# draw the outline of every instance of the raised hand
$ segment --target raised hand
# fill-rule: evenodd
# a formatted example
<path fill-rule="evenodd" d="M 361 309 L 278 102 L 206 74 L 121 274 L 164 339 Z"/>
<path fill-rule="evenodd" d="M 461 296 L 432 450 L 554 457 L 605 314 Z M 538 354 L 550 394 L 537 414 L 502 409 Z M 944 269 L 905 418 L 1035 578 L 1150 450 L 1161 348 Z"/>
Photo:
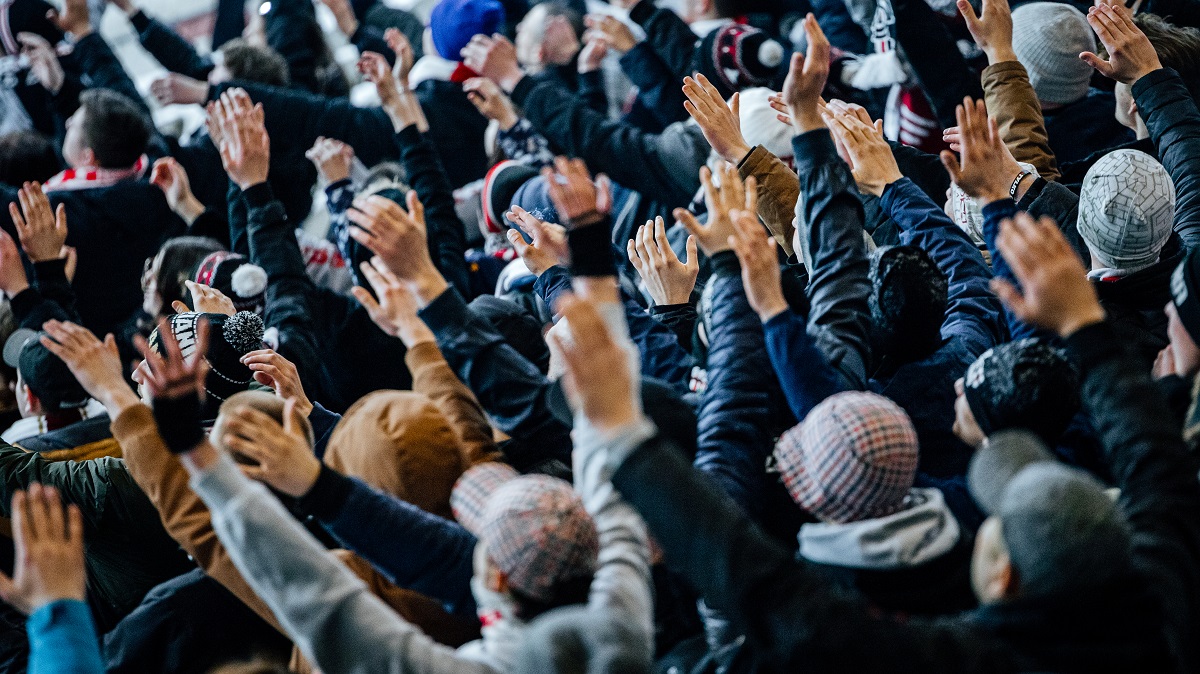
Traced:
<path fill-rule="evenodd" d="M 1046 217 L 1036 220 L 1021 211 L 1016 218 L 1002 222 L 996 245 L 1014 273 L 1021 290 L 1005 279 L 996 278 L 991 281 L 992 289 L 1019 320 L 1051 330 L 1065 338 L 1083 327 L 1104 320 L 1105 314 L 1078 255 L 1068 243 L 1054 221 Z"/>
<path fill-rule="evenodd" d="M 191 225 L 204 211 L 205 207 L 195 196 L 190 187 L 190 180 L 184 168 L 174 158 L 165 157 L 156 160 L 153 166 L 150 179 L 151 183 L 160 189 L 163 193 L 171 210 Z"/>
<path fill-rule="evenodd" d="M 511 92 L 524 75 L 519 65 L 514 45 L 502 35 L 496 34 L 490 37 L 481 34 L 476 36 L 460 51 L 464 65 L 477 73 L 494 81 L 506 92 Z"/>
<path fill-rule="evenodd" d="M 1104 75 L 1116 81 L 1131 85 L 1150 73 L 1163 67 L 1153 46 L 1145 34 L 1134 24 L 1130 11 L 1123 6 L 1116 6 L 1101 2 L 1089 10 L 1087 20 L 1108 52 L 1110 58 L 1106 60 L 1091 52 L 1082 52 L 1079 57 Z"/>
<path fill-rule="evenodd" d="M 68 233 L 65 206 L 61 203 L 56 210 L 52 208 L 39 182 L 26 182 L 18 192 L 20 211 L 15 204 L 9 203 L 9 212 L 18 233 L 23 249 L 33 263 L 63 258 L 65 254 L 64 247 Z"/>
<path fill-rule="evenodd" d="M 697 279 L 699 269 L 696 236 L 689 236 L 686 245 L 687 262 L 681 262 L 671 247 L 666 235 L 665 224 L 660 216 L 652 222 L 648 222 L 639 228 L 633 239 L 627 243 L 627 255 L 644 283 L 648 292 L 656 305 L 663 306 L 683 304 L 689 301 Z"/>
<path fill-rule="evenodd" d="M 852 107 L 838 101 L 832 101 L 823 111 L 823 118 L 838 146 L 851 168 L 852 174 L 860 191 L 880 197 L 886 186 L 903 178 L 890 147 L 883 135 L 882 120 L 872 124 L 865 110 L 858 106 Z"/>
<path fill-rule="evenodd" d="M 428 123 L 420 104 L 415 95 L 408 88 L 406 83 L 402 88 L 392 70 L 388 68 L 387 60 L 381 55 L 373 52 L 363 52 L 360 57 L 357 67 L 366 80 L 375 84 L 382 106 L 392 121 L 396 132 L 415 124 L 420 132 L 428 131 Z"/>
<path fill-rule="evenodd" d="M 719 187 L 714 185 L 712 173 L 707 167 L 701 168 L 700 173 L 708 215 L 708 222 L 702 226 L 687 209 L 677 208 L 672 214 L 697 240 L 702 251 L 709 257 L 723 251 L 730 250 L 729 237 L 733 235 L 732 212 L 736 210 L 744 210 L 757 214 L 757 183 L 754 177 L 749 177 L 744 185 L 735 168 L 725 163 L 719 170 Z"/>
<path fill-rule="evenodd" d="M 632 30 L 625 23 L 610 15 L 592 14 L 585 17 L 585 25 L 587 29 L 584 40 L 601 39 L 609 47 L 618 52 L 623 54 L 637 45 L 638 41 Z"/>
<path fill-rule="evenodd" d="M 407 286 L 385 266 L 380 258 L 376 257 L 368 262 L 363 262 L 360 266 L 363 276 L 374 291 L 374 297 L 367 289 L 357 286 L 351 289 L 353 295 L 367 311 L 372 320 L 385 334 L 400 338 L 408 349 L 417 344 L 436 341 L 432 332 L 418 316 L 417 300 Z"/>
<path fill-rule="evenodd" d="M 65 73 L 54 48 L 46 39 L 37 33 L 27 32 L 20 32 L 16 37 L 21 46 L 21 53 L 28 58 L 31 72 L 48 92 L 56 94 L 60 91 L 65 79 Z"/>
<path fill-rule="evenodd" d="M 445 281 L 434 264 L 428 250 L 424 209 L 415 192 L 410 190 L 407 199 L 407 210 L 394 202 L 379 196 L 371 196 L 357 202 L 346 214 L 352 224 L 349 232 L 352 238 L 375 253 L 395 276 L 403 282 L 424 286 L 411 288 L 419 297 L 430 300 L 445 289 Z"/>
<path fill-rule="evenodd" d="M 173 301 L 172 308 L 178 313 L 185 313 L 193 311 L 201 313 L 212 313 L 232 316 L 237 312 L 232 300 L 225 295 L 218 289 L 189 280 L 185 280 L 184 285 L 188 289 L 192 299 L 192 309 L 179 300 Z"/>
<path fill-rule="evenodd" d="M 393 52 L 395 56 L 395 64 L 393 68 L 393 75 L 400 89 L 409 89 L 409 75 L 415 61 L 415 56 L 410 42 L 407 36 L 397 28 L 388 28 L 384 34 L 385 41 Z"/>
<path fill-rule="evenodd" d="M 747 155 L 751 149 L 746 142 L 740 129 L 739 94 L 735 92 L 727 106 L 714 85 L 702 74 L 698 74 L 694 77 L 684 77 L 683 91 L 688 100 L 684 102 L 685 109 L 697 123 L 715 152 L 724 160 L 735 164 Z"/>
<path fill-rule="evenodd" d="M 819 113 L 821 94 L 829 74 L 830 45 L 813 15 L 809 13 L 804 20 L 804 28 L 808 43 L 806 55 L 793 54 L 789 71 L 783 86 L 783 99 L 787 104 L 792 124 L 798 133 L 804 133 L 822 127 L 823 123 Z"/>
<path fill-rule="evenodd" d="M 554 161 L 554 168 L 546 167 L 542 169 L 541 175 L 546 181 L 550 198 L 564 224 L 570 229 L 574 229 L 595 224 L 603 220 L 612 209 L 611 183 L 605 175 L 601 174 L 593 181 L 584 162 L 579 158 L 568 159 L 559 155 Z"/>
<path fill-rule="evenodd" d="M 463 84 L 463 88 L 471 102 L 482 115 L 488 119 L 496 121 L 502 130 L 509 130 L 518 123 L 519 119 L 515 106 L 510 99 L 499 87 L 496 83 L 486 78 L 479 77 L 469 79 Z"/>
<path fill-rule="evenodd" d="M 532 243 L 527 243 L 520 233 L 511 229 L 506 232 L 506 236 L 531 273 L 540 276 L 545 270 L 557 265 L 564 266 L 570 264 L 570 255 L 566 237 L 566 228 L 554 223 L 545 223 L 515 204 L 505 216 L 513 222 L 532 239 Z"/>
<path fill-rule="evenodd" d="M 730 237 L 730 243 L 741 264 L 743 284 L 748 302 L 764 323 L 790 308 L 782 292 L 781 272 L 776 250 L 776 242 L 764 229 L 753 212 L 739 211 L 733 221 L 735 234 Z"/>
<path fill-rule="evenodd" d="M 1024 172 L 1004 144 L 994 119 L 989 118 L 983 101 L 971 101 L 968 97 L 956 110 L 959 143 L 962 149 L 961 162 L 951 151 L 942 151 L 941 159 L 953 182 L 982 206 L 998 200 L 1009 198 L 1013 181 Z M 1028 180 L 1018 182 L 1018 188 Z"/>
<path fill-rule="evenodd" d="M 599 69 L 604 59 L 608 52 L 609 46 L 607 41 L 604 37 L 595 35 L 586 39 L 584 46 L 580 51 L 579 55 L 577 68 L 579 73 L 584 73 L 593 72 Z"/>
<path fill-rule="evenodd" d="M 243 190 L 266 181 L 269 173 L 270 153 L 270 140 L 265 128 L 264 112 L 261 104 L 252 104 L 248 94 L 243 89 L 235 88 L 223 92 L 216 110 L 221 137 L 220 152 L 223 165 L 231 180 Z"/>
<path fill-rule="evenodd" d="M 92 32 L 90 12 L 87 0 L 65 0 L 63 10 L 59 11 L 52 9 L 46 13 L 46 17 L 65 32 L 70 33 L 77 41 Z"/>
<path fill-rule="evenodd" d="M 202 104 L 207 100 L 209 84 L 205 81 L 192 78 L 176 73 L 168 73 L 168 74 L 151 82 L 150 92 L 160 105 L 183 104 Z"/>
<path fill-rule="evenodd" d="M 45 333 L 40 339 L 41 344 L 65 363 L 80 384 L 91 397 L 103 403 L 110 413 L 129 405 L 138 403 L 138 399 L 126 381 L 123 367 L 114 336 L 110 334 L 102 341 L 87 329 L 73 323 L 51 320 L 42 326 Z"/>
<path fill-rule="evenodd" d="M 10 300 L 30 286 L 28 282 L 23 263 L 15 243 L 10 235 L 5 230 L 0 230 L 0 289 Z"/>
<path fill-rule="evenodd" d="M 261 481 L 278 491 L 298 498 L 308 493 L 316 482 L 321 469 L 321 463 L 314 455 L 303 428 L 302 417 L 297 408 L 295 399 L 289 399 L 284 405 L 282 426 L 269 415 L 250 406 L 242 406 L 224 414 L 224 434 L 216 440 L 229 451 L 246 456 L 258 465 L 244 465 L 240 468 L 248 477 Z"/>
<path fill-rule="evenodd" d="M 639 412 L 631 369 L 614 365 L 627 362 L 629 355 L 614 339 L 592 301 L 569 294 L 558 303 L 557 312 L 566 319 L 570 328 L 570 340 L 552 332 L 550 337 L 561 356 L 565 367 L 564 382 L 566 393 L 574 408 L 582 412 L 600 433 L 611 432 L 639 419 Z"/>
<path fill-rule="evenodd" d="M 260 384 L 271 387 L 282 400 L 294 399 L 297 412 L 306 419 L 314 407 L 304 391 L 296 366 L 290 361 L 271 349 L 262 349 L 249 352 L 240 358 L 240 362 L 248 367 L 254 374 L 255 380 Z"/>
<path fill-rule="evenodd" d="M 957 7 L 965 22 L 975 42 L 988 58 L 989 65 L 997 63 L 1017 60 L 1012 44 L 1013 26 L 1010 7 L 1007 0 L 982 0 L 982 16 L 978 16 L 968 0 L 957 0 Z"/>
<path fill-rule="evenodd" d="M 304 154 L 314 165 L 325 184 L 332 184 L 350 178 L 354 154 L 352 147 L 338 140 L 322 137 L 318 137 L 311 148 Z"/>
<path fill-rule="evenodd" d="M 321 3 L 330 9 L 335 18 L 339 31 L 349 38 L 355 34 L 359 27 L 359 22 L 348 0 L 320 0 Z"/>
<path fill-rule="evenodd" d="M 11 516 L 15 550 L 14 573 L 12 579 L 0 572 L 0 598 L 27 616 L 44 606 L 59 600 L 83 601 L 86 597 L 86 579 L 82 517 L 78 507 L 73 504 L 64 507 L 55 488 L 33 483 L 26 492 L 18 491 L 13 494 Z"/>

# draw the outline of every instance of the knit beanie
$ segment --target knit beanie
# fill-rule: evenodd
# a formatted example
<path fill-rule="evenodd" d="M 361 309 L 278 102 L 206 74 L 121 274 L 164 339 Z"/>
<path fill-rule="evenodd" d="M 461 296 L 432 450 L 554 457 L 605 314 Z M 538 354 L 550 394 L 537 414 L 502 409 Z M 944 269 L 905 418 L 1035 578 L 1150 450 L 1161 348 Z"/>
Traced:
<path fill-rule="evenodd" d="M 514 160 L 506 160 L 496 164 L 489 170 L 484 179 L 481 194 L 484 222 L 488 232 L 501 233 L 513 226 L 504 215 L 513 206 L 515 193 L 526 183 L 539 175 L 538 169 Z"/>
<path fill-rule="evenodd" d="M 1175 307 L 1180 320 L 1189 335 L 1196 343 L 1200 344 L 1200 256 L 1194 248 L 1175 269 L 1171 279 L 1171 290 Z"/>
<path fill-rule="evenodd" d="M 1078 375 L 1062 353 L 1037 339 L 1031 338 L 1003 344 L 988 350 L 968 367 L 963 380 L 964 395 L 976 421 L 985 436 L 1011 428 L 1023 428 L 1033 432 L 1049 445 L 1054 446 L 1080 408 Z"/>
<path fill-rule="evenodd" d="M 189 312 L 172 315 L 166 319 L 185 359 L 191 358 L 196 350 L 199 324 L 202 318 L 209 322 L 207 352 L 204 356 L 210 368 L 205 383 L 205 399 L 203 405 L 203 419 L 211 421 L 217 418 L 221 404 L 238 392 L 248 390 L 254 380 L 253 372 L 239 359 L 251 351 L 262 348 L 264 326 L 261 318 L 253 313 L 244 311 L 231 316 L 221 314 Z M 161 356 L 164 352 L 161 336 L 157 327 L 151 334 L 148 341 L 150 348 Z"/>
<path fill-rule="evenodd" d="M 1151 265 L 1158 260 L 1160 251 L 1172 233 L 1175 210 L 1176 193 L 1172 180 L 1162 165 L 1147 154 L 1134 150 L 1117 150 L 1106 155 L 1094 164 L 1085 176 L 1080 192 L 1077 228 L 1091 252 L 1101 264 L 1112 269 L 1132 271 Z"/>
<path fill-rule="evenodd" d="M 790 166 L 794 166 L 794 153 L 792 142 L 795 133 L 791 126 L 780 121 L 775 111 L 770 105 L 769 97 L 775 93 L 770 88 L 756 87 L 741 91 L 739 101 L 740 128 L 744 139 L 750 147 L 760 146 Z"/>
<path fill-rule="evenodd" d="M 268 280 L 266 272 L 260 267 L 251 263 L 245 256 L 227 251 L 218 251 L 207 256 L 198 267 L 194 280 L 198 284 L 209 286 L 221 292 L 231 300 L 238 311 L 249 311 L 262 316 L 265 306 L 265 292 Z"/>
<path fill-rule="evenodd" d="M 768 86 L 782 75 L 785 52 L 782 45 L 754 27 L 735 23 L 729 23 L 705 36 L 701 41 L 696 53 L 696 69 L 714 84 L 724 99 L 728 99 L 734 93 L 746 88 Z"/>
<path fill-rule="evenodd" d="M 429 21 L 429 26 L 434 45 L 441 58 L 456 62 L 461 60 L 460 52 L 476 34 L 481 34 L 489 36 L 498 31 L 505 21 L 504 6 L 494 0 L 442 0 L 432 11 Z"/>
<path fill-rule="evenodd" d="M 1084 14 L 1070 5 L 1056 2 L 1033 2 L 1019 7 L 1012 12 L 1013 34 L 1013 48 L 1018 60 L 1027 70 L 1030 82 L 1039 100 L 1044 103 L 1059 104 L 1073 103 L 1087 95 L 1092 67 L 1078 57 L 1080 52 L 1096 50 L 1095 38 Z"/>
<path fill-rule="evenodd" d="M 814 408 L 803 422 L 785 433 L 776 445 L 775 456 L 784 484 L 795 502 L 806 511 L 825 522 L 844 523 L 887 516 L 900 510 L 915 478 L 919 452 L 916 432 L 907 414 L 895 402 L 874 393 L 850 391 L 831 396 Z"/>

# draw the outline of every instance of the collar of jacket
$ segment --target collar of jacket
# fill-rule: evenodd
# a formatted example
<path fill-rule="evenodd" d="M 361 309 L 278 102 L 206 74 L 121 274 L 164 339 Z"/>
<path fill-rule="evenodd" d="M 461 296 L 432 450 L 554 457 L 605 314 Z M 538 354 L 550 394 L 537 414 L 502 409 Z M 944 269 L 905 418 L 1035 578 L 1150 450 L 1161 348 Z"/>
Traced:
<path fill-rule="evenodd" d="M 865 569 L 891 569 L 918 566 L 941 556 L 953 549 L 961 537 L 959 524 L 948 508 L 940 490 L 913 488 L 906 498 L 904 509 L 889 516 L 841 524 L 817 523 L 803 525 L 798 533 L 799 556 L 811 562 L 846 568 Z"/>

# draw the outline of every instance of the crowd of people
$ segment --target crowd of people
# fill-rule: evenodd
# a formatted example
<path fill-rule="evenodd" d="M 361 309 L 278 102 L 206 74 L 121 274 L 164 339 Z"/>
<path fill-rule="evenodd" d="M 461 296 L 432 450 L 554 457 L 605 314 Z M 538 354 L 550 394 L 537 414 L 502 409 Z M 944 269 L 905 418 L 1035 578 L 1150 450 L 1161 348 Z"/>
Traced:
<path fill-rule="evenodd" d="M 5 397 L 0 474 L 0 671 L 15 673 L 575 673 L 865 672 L 1200 673 L 1200 249 L 1200 12 L 1181 0 L 1014 1 L 1000 0 L 663 0 L 443 0 L 405 12 L 374 0 L 220 0 L 202 50 L 129 0 L 0 0 L 0 291 Z M 97 28 L 103 12 L 122 16 L 167 74 L 128 73 Z M 197 129 L 163 122 L 167 105 L 196 112 Z"/>

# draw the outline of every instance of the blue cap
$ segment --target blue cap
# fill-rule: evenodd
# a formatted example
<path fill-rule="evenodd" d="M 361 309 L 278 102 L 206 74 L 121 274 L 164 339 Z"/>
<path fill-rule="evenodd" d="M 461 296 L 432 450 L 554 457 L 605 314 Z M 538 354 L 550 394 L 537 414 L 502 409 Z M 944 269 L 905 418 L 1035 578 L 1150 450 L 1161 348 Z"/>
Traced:
<path fill-rule="evenodd" d="M 491 35 L 499 30 L 505 19 L 504 7 L 495 0 L 442 0 L 432 11 L 429 24 L 433 42 L 437 51 L 443 58 L 453 61 L 461 60 L 460 52 L 476 34 Z"/>

